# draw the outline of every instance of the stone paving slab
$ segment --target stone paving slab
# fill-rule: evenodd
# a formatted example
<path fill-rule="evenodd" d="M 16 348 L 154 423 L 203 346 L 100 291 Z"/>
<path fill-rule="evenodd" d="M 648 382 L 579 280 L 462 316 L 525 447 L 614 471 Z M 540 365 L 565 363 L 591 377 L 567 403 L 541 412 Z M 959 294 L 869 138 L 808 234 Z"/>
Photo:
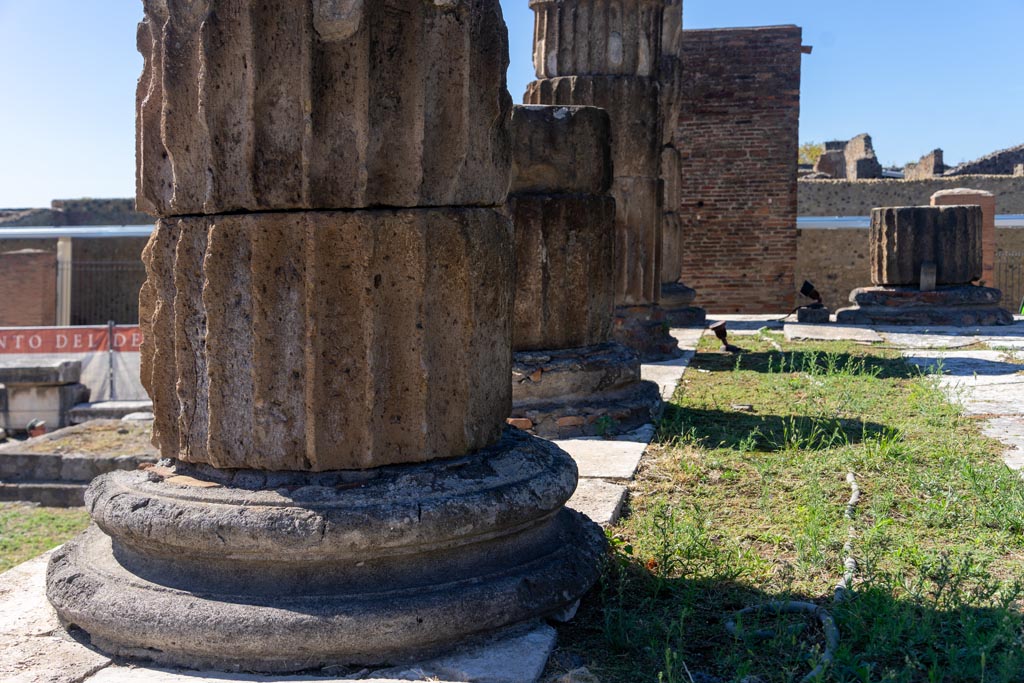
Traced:
<path fill-rule="evenodd" d="M 567 506 L 585 515 L 595 522 L 603 526 L 608 526 L 617 522 L 621 515 L 628 493 L 627 487 L 623 485 L 605 481 L 600 479 L 581 478 L 574 494 L 568 502 Z"/>
<path fill-rule="evenodd" d="M 855 341 L 867 343 L 880 343 L 884 340 L 875 330 L 866 327 L 830 324 L 785 324 L 784 329 L 785 341 Z"/>
<path fill-rule="evenodd" d="M 678 343 L 680 349 L 686 351 L 695 351 L 702 337 L 706 331 L 705 328 L 674 328 L 670 330 L 670 334 Z"/>
<path fill-rule="evenodd" d="M 650 381 L 658 384 L 663 401 L 669 401 L 673 396 L 680 380 L 695 355 L 695 351 L 684 351 L 681 357 L 667 361 L 656 363 L 646 363 L 641 366 L 641 378 L 646 381 Z"/>
<path fill-rule="evenodd" d="M 571 455 L 578 465 L 580 478 L 595 478 L 622 481 L 633 480 L 647 446 L 647 442 L 641 443 L 630 441 L 613 441 L 589 439 L 556 440 L 554 443 Z"/>
<path fill-rule="evenodd" d="M 1018 416 L 1004 416 L 988 420 L 982 430 L 986 436 L 998 440 L 1008 446 L 1004 454 L 1004 460 L 1011 469 L 1018 470 L 1024 469 L 1024 421 Z"/>
<path fill-rule="evenodd" d="M 742 335 L 759 333 L 764 328 L 775 331 L 782 330 L 789 316 L 783 316 L 779 314 L 718 314 L 708 317 L 708 326 L 716 322 L 723 321 L 727 323 L 727 329 L 730 334 Z"/>

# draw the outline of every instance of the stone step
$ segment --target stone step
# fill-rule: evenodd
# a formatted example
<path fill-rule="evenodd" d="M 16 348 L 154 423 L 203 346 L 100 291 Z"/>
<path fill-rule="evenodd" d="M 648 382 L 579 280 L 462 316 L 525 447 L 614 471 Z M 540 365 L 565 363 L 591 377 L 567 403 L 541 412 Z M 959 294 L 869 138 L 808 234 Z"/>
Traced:
<path fill-rule="evenodd" d="M 0 502 L 25 502 L 36 503 L 44 507 L 79 507 L 84 506 L 84 495 L 88 484 L 74 483 L 66 483 L 55 481 L 43 481 L 41 482 L 0 482 Z"/>
<path fill-rule="evenodd" d="M 93 420 L 106 419 L 120 419 L 135 413 L 151 413 L 153 409 L 152 401 L 148 400 L 141 401 L 107 401 L 88 403 L 81 403 L 74 406 L 70 413 L 71 423 L 75 425 Z"/>

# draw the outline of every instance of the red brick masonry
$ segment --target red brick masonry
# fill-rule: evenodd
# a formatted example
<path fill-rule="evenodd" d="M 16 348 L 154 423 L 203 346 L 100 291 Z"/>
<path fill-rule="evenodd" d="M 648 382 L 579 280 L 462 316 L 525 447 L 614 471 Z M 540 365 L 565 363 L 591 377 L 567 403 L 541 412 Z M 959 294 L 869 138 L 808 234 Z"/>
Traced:
<path fill-rule="evenodd" d="M 799 130 L 802 30 L 797 26 L 683 31 L 683 101 L 674 141 L 680 152 L 683 281 L 699 292 L 699 304 L 712 313 L 769 313 L 787 311 L 794 306 L 797 246 L 797 166 Z"/>

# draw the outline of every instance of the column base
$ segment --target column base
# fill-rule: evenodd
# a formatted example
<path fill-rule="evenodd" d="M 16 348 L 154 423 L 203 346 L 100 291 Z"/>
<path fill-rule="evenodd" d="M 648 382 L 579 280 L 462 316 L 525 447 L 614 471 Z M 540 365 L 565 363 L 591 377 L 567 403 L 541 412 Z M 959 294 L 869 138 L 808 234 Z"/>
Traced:
<path fill-rule="evenodd" d="M 84 630 L 96 647 L 111 654 L 185 668 L 285 672 L 339 665 L 395 665 L 435 655 L 506 627 L 558 613 L 578 600 L 596 580 L 605 539 L 598 526 L 563 505 L 575 488 L 577 473 L 572 458 L 550 443 L 509 428 L 498 443 L 470 456 L 421 464 L 322 474 L 221 470 L 166 461 L 148 471 L 111 473 L 95 480 L 86 497 L 96 525 L 56 552 L 47 573 L 47 595 L 64 625 Z"/>
<path fill-rule="evenodd" d="M 703 308 L 692 306 L 697 296 L 697 291 L 679 282 L 662 284 L 659 306 L 665 313 L 665 318 L 672 327 L 702 327 L 706 326 L 707 317 L 706 312 Z"/>
<path fill-rule="evenodd" d="M 942 326 L 964 327 L 1009 325 L 1014 323 L 1012 314 L 999 306 L 1002 296 L 999 289 L 964 285 L 943 287 L 930 291 L 921 291 L 913 287 L 893 287 L 885 286 L 858 288 L 851 293 L 850 300 L 856 305 L 836 311 L 836 322 L 843 324 Z"/>
<path fill-rule="evenodd" d="M 657 305 L 640 305 L 636 306 L 621 306 L 616 308 L 613 322 L 612 339 L 636 351 L 643 362 L 657 362 L 678 357 L 681 353 L 678 347 L 678 342 L 669 334 L 672 324 L 667 318 L 665 311 Z"/>
<path fill-rule="evenodd" d="M 653 420 L 660 405 L 660 395 L 657 384 L 640 380 L 640 361 L 636 352 L 618 343 L 606 343 L 581 348 L 546 351 L 517 352 L 513 359 L 513 406 L 510 423 L 546 438 L 566 438 L 582 436 L 607 436 L 630 431 Z"/>

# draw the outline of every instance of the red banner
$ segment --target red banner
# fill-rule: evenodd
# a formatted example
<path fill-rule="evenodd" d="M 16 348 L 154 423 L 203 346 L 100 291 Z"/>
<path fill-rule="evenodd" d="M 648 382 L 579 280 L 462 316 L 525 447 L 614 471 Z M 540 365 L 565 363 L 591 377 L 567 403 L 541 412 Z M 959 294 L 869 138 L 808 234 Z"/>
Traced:
<path fill-rule="evenodd" d="M 131 353 L 139 351 L 142 341 L 142 334 L 139 326 L 114 326 L 112 335 L 107 326 L 96 327 L 0 328 L 0 354 L 72 354 L 108 351 L 112 340 L 114 351 Z"/>

